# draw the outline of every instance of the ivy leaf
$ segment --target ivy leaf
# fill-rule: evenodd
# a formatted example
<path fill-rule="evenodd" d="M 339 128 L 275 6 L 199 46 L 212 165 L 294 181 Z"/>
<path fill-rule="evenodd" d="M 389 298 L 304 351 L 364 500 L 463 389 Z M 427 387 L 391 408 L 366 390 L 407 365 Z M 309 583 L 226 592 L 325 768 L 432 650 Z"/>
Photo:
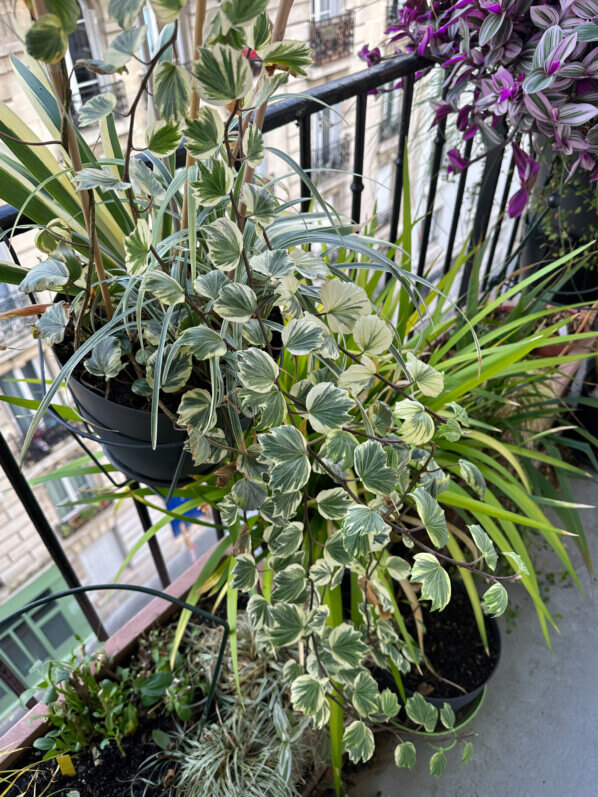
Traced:
<path fill-rule="evenodd" d="M 150 0 L 151 6 L 155 14 L 160 21 L 165 24 L 172 23 L 178 19 L 180 12 L 186 4 L 186 0 Z"/>
<path fill-rule="evenodd" d="M 285 526 L 273 529 L 268 538 L 268 546 L 272 555 L 281 556 L 291 556 L 301 545 L 303 538 L 303 525 L 298 522 L 293 522 Z"/>
<path fill-rule="evenodd" d="M 224 197 L 228 196 L 232 189 L 234 181 L 234 173 L 224 161 L 220 159 L 215 159 L 211 161 L 209 166 L 202 163 L 198 163 L 199 179 L 190 183 L 192 189 L 194 194 L 202 205 L 208 207 L 212 207 L 220 203 Z"/>
<path fill-rule="evenodd" d="M 341 527 L 345 549 L 353 556 L 365 555 L 371 551 L 374 538 L 379 538 L 383 539 L 388 536 L 389 528 L 380 515 L 374 510 L 366 506 L 358 505 L 352 505 L 349 509 Z"/>
<path fill-rule="evenodd" d="M 152 237 L 148 224 L 144 219 L 139 219 L 134 230 L 124 238 L 125 258 L 125 263 L 128 273 L 132 276 L 136 276 L 146 270 L 148 266 L 148 257 L 150 249 Z"/>
<path fill-rule="evenodd" d="M 342 667 L 351 668 L 356 668 L 360 666 L 362 660 L 368 651 L 368 647 L 362 638 L 360 633 L 352 626 L 347 623 L 341 623 L 331 631 L 328 641 L 328 647 L 333 657 Z"/>
<path fill-rule="evenodd" d="M 400 712 L 400 706 L 398 702 L 397 696 L 394 692 L 387 688 L 380 693 L 378 700 L 378 712 L 388 719 L 394 718 Z"/>
<path fill-rule="evenodd" d="M 340 464 L 343 469 L 353 468 L 354 462 L 354 452 L 358 444 L 357 439 L 349 432 L 339 429 L 334 429 L 328 432 L 325 445 L 325 455 L 334 462 Z"/>
<path fill-rule="evenodd" d="M 34 59 L 47 63 L 56 63 L 62 59 L 66 52 L 68 45 L 68 39 L 59 17 L 54 14 L 48 13 L 40 16 L 26 33 L 25 40 L 26 51 Z"/>
<path fill-rule="evenodd" d="M 213 309 L 217 313 L 225 320 L 241 323 L 248 321 L 257 309 L 257 298 L 253 290 L 245 284 L 229 282 L 222 290 L 218 299 L 214 302 Z"/>
<path fill-rule="evenodd" d="M 445 514 L 443 510 L 436 499 L 421 487 L 419 487 L 409 494 L 414 498 L 419 516 L 429 535 L 431 540 L 435 547 L 442 548 L 448 543 L 449 537 Z"/>
<path fill-rule="evenodd" d="M 109 114 L 113 111 L 116 105 L 116 96 L 110 92 L 104 92 L 93 97 L 84 104 L 80 109 L 78 113 L 78 121 L 79 127 L 85 127 L 95 123 Z"/>
<path fill-rule="evenodd" d="M 193 284 L 194 290 L 201 296 L 214 300 L 218 298 L 222 289 L 229 281 L 223 272 L 216 270 L 212 270 L 205 274 L 199 275 L 195 280 Z"/>
<path fill-rule="evenodd" d="M 416 765 L 416 750 L 415 745 L 411 742 L 405 742 L 396 746 L 394 753 L 394 759 L 397 767 L 411 769 Z"/>
<path fill-rule="evenodd" d="M 116 20 L 121 28 L 129 28 L 133 25 L 141 10 L 145 4 L 145 0 L 110 0 L 108 7 L 108 12 L 111 17 Z"/>
<path fill-rule="evenodd" d="M 64 339 L 65 329 L 68 323 L 68 318 L 66 310 L 67 304 L 63 301 L 59 301 L 49 306 L 45 311 L 39 320 L 36 325 L 40 337 L 52 345 L 59 343 Z"/>
<path fill-rule="evenodd" d="M 243 98 L 250 90 L 252 86 L 252 75 L 248 60 L 239 52 L 232 47 L 227 45 L 217 44 L 211 47 L 199 47 L 197 51 L 198 58 L 193 64 L 193 72 L 197 82 L 197 90 L 200 97 L 213 105 L 227 105 L 234 100 Z"/>
<path fill-rule="evenodd" d="M 459 459 L 459 464 L 461 476 L 465 482 L 480 498 L 483 501 L 485 497 L 486 487 L 485 479 L 477 466 L 467 460 Z"/>
<path fill-rule="evenodd" d="M 29 270 L 17 288 L 24 293 L 28 293 L 47 290 L 52 291 L 60 291 L 69 283 L 69 272 L 67 266 L 61 261 L 51 258 L 49 258 L 44 261 L 38 263 Z"/>
<path fill-rule="evenodd" d="M 325 282 L 321 289 L 320 298 L 329 328 L 334 333 L 351 333 L 359 317 L 368 314 L 371 309 L 371 303 L 365 291 L 351 282 L 342 282 L 336 278 Z"/>
<path fill-rule="evenodd" d="M 291 603 L 303 603 L 306 596 L 307 583 L 305 569 L 299 564 L 292 564 L 281 571 L 276 573 L 275 578 L 275 584 L 273 592 L 273 599 L 280 602 Z"/>
<path fill-rule="evenodd" d="M 397 581 L 401 581 L 407 579 L 411 571 L 411 565 L 404 558 L 397 556 L 390 556 L 386 561 L 385 566 L 387 571 L 391 576 L 391 577 Z"/>
<path fill-rule="evenodd" d="M 219 114 L 212 108 L 204 107 L 199 110 L 196 119 L 188 119 L 183 134 L 187 140 L 185 146 L 188 152 L 194 157 L 200 159 L 211 158 L 222 143 L 224 138 L 224 124 Z"/>
<path fill-rule="evenodd" d="M 270 476 L 270 488 L 285 493 L 293 492 L 301 489 L 308 482 L 310 471 L 310 466 L 307 456 L 306 443 L 301 433 L 295 426 L 280 426 L 272 429 L 267 433 L 258 435 L 258 439 L 262 448 L 262 452 L 264 457 L 274 463 Z"/>
<path fill-rule="evenodd" d="M 371 714 L 377 713 L 378 707 L 379 692 L 377 683 L 369 672 L 360 672 L 353 682 L 352 703 L 359 716 L 366 717 Z"/>
<path fill-rule="evenodd" d="M 248 165 L 252 168 L 256 168 L 263 162 L 265 155 L 265 151 L 262 133 L 256 124 L 250 124 L 247 129 L 246 136 L 244 143 L 244 152 Z"/>
<path fill-rule="evenodd" d="M 258 573 L 256 563 L 254 557 L 248 553 L 244 553 L 237 556 L 232 572 L 231 587 L 248 593 L 257 584 Z"/>
<path fill-rule="evenodd" d="M 413 583 L 421 583 L 421 599 L 430 600 L 432 610 L 442 610 L 449 603 L 451 594 L 451 586 L 450 579 L 446 571 L 440 564 L 434 555 L 427 553 L 419 553 L 414 555 L 414 562 L 410 578 Z"/>
<path fill-rule="evenodd" d="M 114 71 L 120 71 L 126 65 L 133 55 L 139 50 L 147 32 L 147 28 L 144 24 L 138 27 L 133 27 L 125 30 L 113 39 L 107 49 L 104 55 L 104 62 Z"/>
<path fill-rule="evenodd" d="M 243 26 L 257 18 L 266 8 L 268 4 L 268 0 L 223 0 L 221 7 L 221 11 L 232 26 Z"/>
<path fill-rule="evenodd" d="M 267 227 L 273 220 L 276 213 L 276 203 L 271 193 L 265 188 L 252 184 L 243 184 L 242 195 L 245 206 L 245 214 L 262 227 Z"/>
<path fill-rule="evenodd" d="M 206 236 L 209 255 L 213 265 L 219 269 L 227 271 L 237 266 L 242 251 L 243 241 L 237 225 L 227 218 L 219 218 L 206 227 Z"/>
<path fill-rule="evenodd" d="M 121 360 L 121 345 L 119 339 L 114 336 L 107 336 L 101 340 L 94 348 L 90 357 L 84 360 L 84 366 L 87 371 L 92 374 L 107 379 L 115 377 L 122 369 L 126 365 Z"/>
<path fill-rule="evenodd" d="M 165 360 L 168 356 L 168 370 L 164 369 L 160 379 L 160 389 L 167 393 L 178 392 L 187 382 L 191 373 L 192 367 L 192 361 L 190 355 L 186 352 L 178 350 L 172 357 L 169 356 L 172 349 L 171 343 L 164 348 L 164 354 Z M 148 359 L 146 365 L 146 374 L 148 385 L 153 388 L 155 363 L 157 358 L 157 350 Z"/>
<path fill-rule="evenodd" d="M 145 195 L 152 198 L 153 202 L 158 202 L 162 201 L 167 189 L 163 176 L 159 172 L 151 170 L 140 158 L 133 158 L 130 163 L 131 178 L 136 194 Z"/>
<path fill-rule="evenodd" d="M 491 539 L 480 525 L 475 524 L 473 525 L 468 525 L 467 527 L 477 547 L 486 561 L 491 570 L 495 569 L 498 559 L 497 554 Z"/>
<path fill-rule="evenodd" d="M 453 728 L 456 720 L 455 713 L 453 709 L 450 704 L 445 702 L 439 712 L 441 722 L 443 726 L 449 730 Z"/>
<path fill-rule="evenodd" d="M 258 107 L 269 99 L 279 87 L 287 82 L 289 77 L 288 73 L 283 73 L 279 72 L 272 75 L 265 74 L 258 84 L 254 101 L 255 107 Z M 255 46 L 254 49 L 259 50 Z"/>
<path fill-rule="evenodd" d="M 431 757 L 430 762 L 430 775 L 438 779 L 442 776 L 446 768 L 447 763 L 445 754 L 443 750 L 435 752 Z"/>
<path fill-rule="evenodd" d="M 514 552 L 506 551 L 502 553 L 506 557 L 511 561 L 515 569 L 525 575 L 529 575 L 529 571 L 522 558 L 522 557 Z"/>
<path fill-rule="evenodd" d="M 189 427 L 202 434 L 208 429 L 211 419 L 211 395 L 206 389 L 196 388 L 189 391 L 185 392 L 179 405 L 178 412 L 179 423 L 183 426 Z"/>
<path fill-rule="evenodd" d="M 77 172 L 72 179 L 77 185 L 77 190 L 80 191 L 96 189 L 104 190 L 123 190 L 130 187 L 130 183 L 124 182 L 107 168 L 100 168 L 86 167 Z"/>
<path fill-rule="evenodd" d="M 504 586 L 499 583 L 495 583 L 484 593 L 483 597 L 482 606 L 489 615 L 495 618 L 501 616 L 507 608 L 508 604 L 508 595 Z"/>
<path fill-rule="evenodd" d="M 306 407 L 308 414 L 308 418 L 315 431 L 322 433 L 326 433 L 333 429 L 338 428 L 350 422 L 351 418 L 349 411 L 355 407 L 354 403 L 347 393 L 329 382 L 323 382 L 310 389 L 306 399 Z"/>
<path fill-rule="evenodd" d="M 287 250 L 276 249 L 274 250 L 267 250 L 257 255 L 252 256 L 249 262 L 252 270 L 275 279 L 279 279 L 294 271 L 294 264 L 287 251 Z"/>
<path fill-rule="evenodd" d="M 320 491 L 316 498 L 317 507 L 320 514 L 327 519 L 340 519 L 344 518 L 352 501 L 349 496 L 343 488 L 339 487 Z"/>
<path fill-rule="evenodd" d="M 353 763 L 366 762 L 372 757 L 375 747 L 374 737 L 371 729 L 367 727 L 363 721 L 353 721 L 345 730 L 343 736 L 343 745 L 350 759 Z"/>
<path fill-rule="evenodd" d="M 303 713 L 308 716 L 314 716 L 322 707 L 326 698 L 325 692 L 321 681 L 309 675 L 302 675 L 295 679 L 291 686 L 291 699 L 294 709 Z"/>
<path fill-rule="evenodd" d="M 55 15 L 59 18 L 61 26 L 65 33 L 69 34 L 74 32 L 77 27 L 77 23 L 81 15 L 81 11 L 76 0 L 47 0 L 46 7 L 48 12 Z"/>
<path fill-rule="evenodd" d="M 467 742 L 464 747 L 462 755 L 461 760 L 463 764 L 468 764 L 472 758 L 473 752 L 473 745 L 471 742 Z"/>
<path fill-rule="evenodd" d="M 182 135 L 178 123 L 174 121 L 158 120 L 147 129 L 145 137 L 146 143 L 146 148 L 153 154 L 159 157 L 169 155 L 176 151 L 182 139 Z"/>
<path fill-rule="evenodd" d="M 169 274 L 162 271 L 155 270 L 146 274 L 145 279 L 145 286 L 147 291 L 164 304 L 170 306 L 185 302 L 185 295 L 183 289 L 177 280 Z"/>
<path fill-rule="evenodd" d="M 283 344 L 289 353 L 293 355 L 306 355 L 320 348 L 324 340 L 324 334 L 322 329 L 311 319 L 309 314 L 298 319 L 292 319 L 284 328 L 282 332 L 282 340 Z"/>
<path fill-rule="evenodd" d="M 365 488 L 378 494 L 389 495 L 396 486 L 397 480 L 397 472 L 387 466 L 387 456 L 379 441 L 369 440 L 357 446 L 354 452 L 354 463 L 356 471 Z"/>
<path fill-rule="evenodd" d="M 309 279 L 324 278 L 330 274 L 328 267 L 321 257 L 312 252 L 297 248 L 290 252 L 289 255 L 294 262 L 296 270 L 304 277 Z"/>
<path fill-rule="evenodd" d="M 283 396 L 276 390 L 266 393 L 258 393 L 245 388 L 239 391 L 239 396 L 242 401 L 243 410 L 249 410 L 251 415 L 259 411 L 259 421 L 257 425 L 257 431 L 263 431 L 283 424 L 286 412 L 286 405 Z"/>
<path fill-rule="evenodd" d="M 192 89 L 191 82 L 191 77 L 184 67 L 177 66 L 167 61 L 161 61 L 155 69 L 153 80 L 154 100 L 162 118 L 168 121 L 172 120 L 176 121 L 182 119 L 188 110 L 190 102 Z"/>
<path fill-rule="evenodd" d="M 436 726 L 438 715 L 437 709 L 422 696 L 419 692 L 415 692 L 413 696 L 407 699 L 405 704 L 405 708 L 407 715 L 415 724 L 423 726 L 427 732 L 432 733 Z"/>
<path fill-rule="evenodd" d="M 262 54 L 262 66 L 289 72 L 293 76 L 304 76 L 307 74 L 306 70 L 313 62 L 309 45 L 302 41 L 290 40 L 284 40 L 270 44 L 266 47 Z"/>
<path fill-rule="evenodd" d="M 326 559 L 323 558 L 316 561 L 311 567 L 309 573 L 310 578 L 313 584 L 318 587 L 323 587 L 328 585 L 331 583 L 334 573 L 334 566 Z"/>
<path fill-rule="evenodd" d="M 240 508 L 246 511 L 255 511 L 259 509 L 268 495 L 267 487 L 261 480 L 255 479 L 244 478 L 235 483 L 232 489 L 232 495 L 235 501 Z"/>
<path fill-rule="evenodd" d="M 337 531 L 330 536 L 325 543 L 324 552 L 325 559 L 330 563 L 335 565 L 350 566 L 352 563 L 352 558 L 347 552 L 343 543 L 343 536 L 341 532 Z"/>
<path fill-rule="evenodd" d="M 406 354 L 407 377 L 415 383 L 423 395 L 435 397 L 439 395 L 444 388 L 444 375 L 428 364 L 418 359 L 410 352 Z"/>
<path fill-rule="evenodd" d="M 279 371 L 277 363 L 265 352 L 260 349 L 252 347 L 246 350 L 238 352 L 237 355 L 238 375 L 241 382 L 245 387 L 257 393 L 269 393 L 273 388 L 278 377 Z"/>
<path fill-rule="evenodd" d="M 399 434 L 404 442 L 413 445 L 420 446 L 426 443 L 433 437 L 435 429 L 434 423 L 432 419 L 427 413 L 423 405 L 416 401 L 410 399 L 406 399 L 401 401 L 395 406 L 393 411 L 395 419 L 403 421 Z"/>
<path fill-rule="evenodd" d="M 377 355 L 387 351 L 393 340 L 393 334 L 384 321 L 377 316 L 373 315 L 370 315 L 359 318 L 353 331 L 353 337 L 356 344 L 365 355 Z"/>
<path fill-rule="evenodd" d="M 294 644 L 302 637 L 304 631 L 306 620 L 305 614 L 303 610 L 295 604 L 278 603 L 273 606 L 271 612 L 272 624 L 268 631 L 268 636 L 272 645 L 276 648 L 283 647 Z"/>
<path fill-rule="evenodd" d="M 204 325 L 200 325 L 184 330 L 176 342 L 182 347 L 187 347 L 191 350 L 191 354 L 198 360 L 205 360 L 215 357 L 223 356 L 227 353 L 227 348 L 226 344 L 218 332 Z"/>
<path fill-rule="evenodd" d="M 271 621 L 271 606 L 262 595 L 254 594 L 249 599 L 246 610 L 249 620 L 253 629 L 256 630 L 269 626 Z"/>

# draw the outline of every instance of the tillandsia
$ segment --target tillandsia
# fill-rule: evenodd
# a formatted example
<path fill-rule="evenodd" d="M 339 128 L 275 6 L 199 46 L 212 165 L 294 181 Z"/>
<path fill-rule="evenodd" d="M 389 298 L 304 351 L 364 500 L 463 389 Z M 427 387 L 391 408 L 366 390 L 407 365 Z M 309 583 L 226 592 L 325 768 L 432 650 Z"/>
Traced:
<path fill-rule="evenodd" d="M 435 124 L 449 115 L 455 115 L 457 127 L 465 142 L 479 135 L 487 151 L 510 145 L 521 186 L 510 198 L 508 210 L 512 217 L 519 216 L 527 204 L 538 173 L 540 155 L 545 141 L 563 160 L 569 178 L 580 168 L 591 172 L 591 180 L 598 179 L 597 159 L 598 153 L 598 81 L 597 77 L 598 61 L 598 4 L 593 0 L 558 0 L 534 5 L 528 0 L 466 0 L 457 3 L 408 0 L 397 9 L 396 20 L 387 28 L 385 45 L 391 44 L 400 52 L 430 57 L 445 70 L 443 99 L 434 102 Z M 459 171 L 470 166 L 470 159 L 454 147 L 449 153 L 449 171 Z M 370 65 L 382 59 L 381 48 L 364 46 L 360 54 Z"/>
<path fill-rule="evenodd" d="M 380 690 L 369 669 L 375 665 L 391 670 L 396 680 L 421 657 L 396 604 L 396 589 L 417 585 L 422 599 L 440 612 L 451 598 L 450 566 L 488 582 L 482 605 L 495 617 L 507 608 L 506 583 L 526 576 L 527 567 L 520 554 L 501 547 L 502 574 L 496 571 L 498 556 L 488 532 L 471 517 L 465 535 L 472 558 L 460 557 L 438 497 L 450 492 L 476 495 L 468 504 L 483 515 L 517 522 L 518 516 L 485 502 L 485 479 L 479 467 L 464 458 L 444 469 L 436 460 L 443 441 L 458 442 L 476 421 L 445 390 L 442 362 L 433 368 L 392 320 L 405 302 L 420 307 L 419 285 L 433 292 L 433 285 L 396 265 L 379 241 L 342 222 L 287 153 L 270 150 L 310 187 L 321 208 L 300 212 L 301 200 L 280 200 L 277 181 L 267 182 L 254 174 L 266 151 L 261 128 L 266 102 L 292 74 L 303 75 L 311 60 L 306 44 L 282 38 L 290 4 L 282 2 L 272 30 L 262 1 L 223 0 L 204 26 L 198 3 L 197 47 L 191 71 L 171 61 L 181 4 L 152 3 L 164 26 L 127 115 L 129 127 L 123 152 L 116 134 L 113 94 L 93 98 L 78 111 L 80 124 L 98 123 L 105 155 L 96 157 L 73 124 L 64 55 L 77 6 L 39 15 L 26 37 L 29 55 L 48 64 L 55 97 L 38 77 L 14 59 L 15 71 L 28 86 L 44 85 L 40 95 L 51 142 L 39 142 L 6 105 L 0 105 L 0 136 L 12 155 L 0 154 L 0 192 L 39 227 L 37 246 L 48 257 L 24 274 L 20 288 L 27 292 L 50 290 L 61 294 L 36 323 L 36 335 L 55 345 L 70 340 L 73 351 L 45 396 L 28 433 L 27 443 L 63 381 L 72 378 L 79 364 L 109 392 L 115 380 L 148 401 L 155 444 L 160 410 L 187 433 L 187 446 L 197 466 L 218 470 L 218 506 L 235 552 L 223 576 L 232 631 L 239 591 L 249 594 L 248 615 L 261 640 L 276 656 L 291 654 L 284 672 L 294 707 L 320 727 L 330 724 L 337 792 L 343 745 L 353 761 L 368 760 L 374 751 L 372 728 L 395 718 L 399 710 L 395 693 Z M 123 70 L 141 45 L 146 30 L 131 27 L 142 4 L 111 1 L 109 11 L 123 30 L 100 61 L 85 62 L 85 67 L 109 74 Z M 146 130 L 145 159 L 134 157 L 135 113 L 150 84 L 159 119 Z M 416 697 L 406 713 L 428 731 L 438 718 Z M 340 587 L 345 576 L 354 582 L 357 599 L 346 617 Z M 348 273 L 367 271 L 376 302 Z M 256 81 L 244 51 L 258 54 L 262 69 Z M 413 764 L 409 746 L 397 750 L 398 765 Z M 409 558 L 391 555 L 390 543 L 403 541 Z M 180 145 L 186 152 L 186 166 L 177 172 L 174 154 Z M 329 256 L 340 250 L 351 253 L 348 263 Z M 48 147 L 60 147 L 65 169 Z"/>

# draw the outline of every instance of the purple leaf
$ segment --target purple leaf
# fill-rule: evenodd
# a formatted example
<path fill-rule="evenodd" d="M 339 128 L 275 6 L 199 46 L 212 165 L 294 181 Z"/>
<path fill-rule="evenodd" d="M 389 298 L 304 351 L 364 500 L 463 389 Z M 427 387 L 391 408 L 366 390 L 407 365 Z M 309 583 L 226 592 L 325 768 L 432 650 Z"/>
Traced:
<path fill-rule="evenodd" d="M 575 127 L 581 126 L 598 114 L 598 107 L 585 103 L 577 104 L 565 104 L 558 109 L 558 120 L 560 124 L 566 124 Z"/>
<path fill-rule="evenodd" d="M 548 99 L 546 97 L 542 92 L 538 92 L 531 95 L 524 95 L 523 99 L 526 107 L 533 117 L 541 121 L 553 121 L 554 117 L 554 110 Z"/>
<path fill-rule="evenodd" d="M 559 15 L 556 9 L 547 5 L 541 5 L 539 6 L 534 6 L 530 8 L 530 17 L 536 26 L 541 29 L 545 29 L 553 25 L 557 25 L 559 22 Z"/>

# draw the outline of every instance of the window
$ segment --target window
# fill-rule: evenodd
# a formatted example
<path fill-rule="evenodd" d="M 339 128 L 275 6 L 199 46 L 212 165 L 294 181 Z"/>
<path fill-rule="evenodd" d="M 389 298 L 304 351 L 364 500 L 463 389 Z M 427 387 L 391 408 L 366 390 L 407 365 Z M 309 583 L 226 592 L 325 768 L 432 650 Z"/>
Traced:
<path fill-rule="evenodd" d="M 75 501 L 84 500 L 86 492 L 94 488 L 94 484 L 90 476 L 86 475 L 61 478 L 46 482 L 45 486 L 61 520 L 65 521 L 77 514 L 84 508 L 84 504 L 79 503 L 73 506 L 68 504 Z"/>
<path fill-rule="evenodd" d="M 340 14 L 342 10 L 342 0 L 311 0 L 311 16 L 313 21 L 325 20 Z"/>
<path fill-rule="evenodd" d="M 392 198 L 393 168 L 393 163 L 388 163 L 378 169 L 377 177 L 376 192 L 377 225 L 378 229 L 387 224 L 390 218 Z"/>
<path fill-rule="evenodd" d="M 314 153 L 313 164 L 314 168 L 340 168 L 336 164 L 341 148 L 341 103 L 328 108 L 324 108 L 312 117 L 312 142 Z"/>
<path fill-rule="evenodd" d="M 15 368 L 5 373 L 0 379 L 0 389 L 4 395 L 31 400 L 42 400 L 42 388 L 39 382 L 24 380 L 39 380 L 39 375 L 35 361 L 31 360 L 20 368 Z M 26 434 L 35 412 L 33 409 L 12 404 L 9 406 L 16 424 L 22 434 Z M 50 416 L 45 416 L 38 427 L 42 430 L 56 423 Z"/>
<path fill-rule="evenodd" d="M 161 30 L 155 13 L 149 4 L 144 7 L 142 12 L 144 23 L 147 27 L 148 32 L 147 37 L 147 41 L 150 53 L 155 53 L 161 45 L 159 42 Z M 189 53 L 190 48 L 187 46 L 188 42 L 185 38 L 185 26 L 182 19 L 177 28 L 177 36 L 174 47 L 176 59 L 179 64 L 184 64 L 195 56 Z"/>
<path fill-rule="evenodd" d="M 79 60 L 100 59 L 102 55 L 102 47 L 99 35 L 99 29 L 96 14 L 92 9 L 81 3 L 82 17 L 78 20 L 76 30 L 68 36 L 68 48 L 65 58 L 67 68 L 71 77 L 71 86 L 73 106 L 76 111 L 87 101 L 101 92 L 108 83 L 107 77 L 92 72 L 83 66 L 75 66 Z"/>
<path fill-rule="evenodd" d="M 393 136 L 398 133 L 399 125 L 399 108 L 400 92 L 394 89 L 394 83 L 390 82 L 384 87 L 387 91 L 382 94 L 382 110 L 380 132 L 380 136 L 381 140 L 385 140 Z"/>

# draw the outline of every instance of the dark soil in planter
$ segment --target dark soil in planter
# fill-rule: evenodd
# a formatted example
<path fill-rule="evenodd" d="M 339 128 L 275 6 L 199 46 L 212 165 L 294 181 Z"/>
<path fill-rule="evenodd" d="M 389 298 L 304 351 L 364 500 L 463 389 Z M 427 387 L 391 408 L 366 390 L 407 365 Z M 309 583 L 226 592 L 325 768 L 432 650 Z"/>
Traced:
<path fill-rule="evenodd" d="M 490 656 L 486 654 L 477 626 L 469 598 L 465 590 L 454 589 L 448 606 L 442 612 L 430 612 L 422 605 L 423 618 L 426 630 L 424 641 L 426 656 L 440 676 L 462 687 L 469 693 L 479 688 L 492 675 L 498 659 L 499 649 L 490 622 L 486 619 Z M 414 669 L 402 678 L 405 688 L 431 698 L 454 698 L 463 696 L 463 692 L 437 678 L 422 665 L 422 676 Z M 409 630 L 416 639 L 416 625 L 414 617 L 410 616 L 406 621 Z"/>

